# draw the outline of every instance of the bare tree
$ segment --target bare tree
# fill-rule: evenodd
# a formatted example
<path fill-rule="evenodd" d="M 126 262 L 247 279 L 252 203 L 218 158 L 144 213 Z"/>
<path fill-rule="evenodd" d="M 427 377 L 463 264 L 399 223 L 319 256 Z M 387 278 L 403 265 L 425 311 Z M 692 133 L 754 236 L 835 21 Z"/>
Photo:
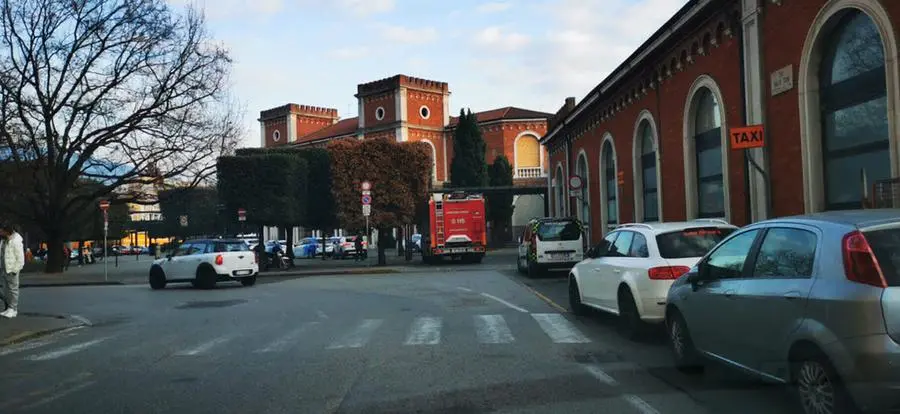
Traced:
<path fill-rule="evenodd" d="M 46 235 L 50 250 L 47 271 L 61 271 L 62 243 L 74 225 L 68 221 L 103 198 L 111 198 L 113 203 L 150 202 L 137 189 L 159 180 L 176 180 L 183 185 L 195 185 L 214 175 L 216 157 L 232 151 L 241 132 L 239 114 L 228 92 L 231 60 L 225 48 L 209 37 L 202 14 L 191 7 L 175 10 L 163 0 L 0 0 L 0 155 L 8 185 L 19 184 L 19 203 L 0 203 L 0 212 L 34 224 Z M 78 183 L 87 180 L 100 184 L 85 192 Z"/>

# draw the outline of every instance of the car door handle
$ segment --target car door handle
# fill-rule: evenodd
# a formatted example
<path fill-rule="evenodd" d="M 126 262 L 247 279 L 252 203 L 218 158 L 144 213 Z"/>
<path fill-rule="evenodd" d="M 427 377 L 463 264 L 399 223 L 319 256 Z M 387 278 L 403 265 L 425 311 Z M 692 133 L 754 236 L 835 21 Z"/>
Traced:
<path fill-rule="evenodd" d="M 793 292 L 788 292 L 783 295 L 784 298 L 788 300 L 793 300 L 801 298 L 801 296 L 800 292 L 792 291 Z"/>
<path fill-rule="evenodd" d="M 600 273 L 602 272 L 601 268 L 593 268 L 593 271 L 596 273 Z"/>
<path fill-rule="evenodd" d="M 734 296 L 735 292 L 734 290 L 727 290 L 724 292 L 724 296 L 727 298 L 730 298 Z"/>

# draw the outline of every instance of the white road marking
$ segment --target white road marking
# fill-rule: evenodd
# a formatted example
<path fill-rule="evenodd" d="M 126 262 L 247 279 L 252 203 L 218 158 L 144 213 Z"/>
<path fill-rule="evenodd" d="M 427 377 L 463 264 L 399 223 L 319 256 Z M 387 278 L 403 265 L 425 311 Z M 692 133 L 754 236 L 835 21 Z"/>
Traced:
<path fill-rule="evenodd" d="M 509 343 L 514 341 L 514 338 L 502 315 L 475 315 L 476 332 L 480 343 L 489 343 L 493 344 L 500 343 Z"/>
<path fill-rule="evenodd" d="M 366 319 L 353 330 L 331 344 L 327 349 L 359 348 L 365 345 L 376 330 L 380 327 L 383 322 L 381 319 Z"/>
<path fill-rule="evenodd" d="M 75 385 L 70 388 L 61 391 L 30 404 L 20 408 L 24 410 L 31 409 L 54 401 L 59 399 L 95 384 L 97 381 L 87 381 Z"/>
<path fill-rule="evenodd" d="M 487 293 L 480 293 L 481 296 L 494 300 L 510 308 L 518 311 L 524 313 L 530 313 L 525 309 L 520 307 L 513 304 L 502 299 Z"/>
<path fill-rule="evenodd" d="M 472 292 L 472 290 L 468 288 L 464 287 L 458 287 L 456 288 L 462 291 L 468 292 Z"/>
<path fill-rule="evenodd" d="M 41 347 L 55 342 L 61 339 L 73 336 L 75 333 L 72 331 L 82 328 L 80 327 L 76 327 L 72 328 L 69 328 L 47 337 L 24 342 L 6 347 L 0 350 L 0 356 L 3 356 L 15 353 L 29 350 Z"/>
<path fill-rule="evenodd" d="M 109 337 L 100 338 L 89 341 L 76 344 L 53 351 L 27 357 L 24 359 L 31 361 L 42 361 L 54 359 L 74 353 L 81 351 L 109 339 Z"/>
<path fill-rule="evenodd" d="M 193 356 L 201 354 L 206 352 L 218 345 L 222 344 L 231 340 L 236 337 L 233 335 L 224 335 L 198 345 L 193 348 L 186 349 L 178 352 L 174 355 L 183 356 Z"/>
<path fill-rule="evenodd" d="M 597 366 L 592 364 L 585 364 L 584 367 L 590 374 L 599 380 L 607 385 L 612 386 L 618 385 L 617 381 Z"/>
<path fill-rule="evenodd" d="M 587 343 L 591 342 L 588 338 L 583 335 L 577 328 L 562 315 L 557 313 L 544 313 L 540 314 L 531 314 L 544 332 L 551 338 L 554 343 Z"/>
<path fill-rule="evenodd" d="M 406 340 L 405 345 L 434 345 L 440 343 L 441 335 L 442 322 L 441 318 L 435 317 L 418 317 L 413 323 Z"/>
<path fill-rule="evenodd" d="M 644 400 L 638 396 L 631 394 L 626 394 L 621 397 L 630 404 L 636 409 L 643 414 L 661 414 L 656 409 Z"/>
<path fill-rule="evenodd" d="M 301 325 L 300 327 L 293 330 L 261 349 L 254 351 L 256 353 L 265 353 L 282 351 L 289 345 L 295 341 L 299 336 L 309 329 L 319 324 L 319 322 L 316 321 L 312 322 L 307 322 Z"/>

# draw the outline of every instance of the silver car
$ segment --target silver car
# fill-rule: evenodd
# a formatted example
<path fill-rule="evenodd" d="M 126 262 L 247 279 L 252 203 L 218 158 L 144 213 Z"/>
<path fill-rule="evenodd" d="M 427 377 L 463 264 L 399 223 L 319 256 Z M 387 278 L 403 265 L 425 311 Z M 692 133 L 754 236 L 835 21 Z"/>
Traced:
<path fill-rule="evenodd" d="M 857 408 L 869 411 L 900 408 L 900 240 L 900 210 L 861 210 L 823 213 L 764 221 L 742 228 L 716 246 L 688 272 L 671 285 L 667 300 L 666 323 L 676 364 L 680 369 L 699 368 L 703 360 L 712 360 L 736 367 L 766 380 L 794 385 L 805 413 L 848 413 Z"/>

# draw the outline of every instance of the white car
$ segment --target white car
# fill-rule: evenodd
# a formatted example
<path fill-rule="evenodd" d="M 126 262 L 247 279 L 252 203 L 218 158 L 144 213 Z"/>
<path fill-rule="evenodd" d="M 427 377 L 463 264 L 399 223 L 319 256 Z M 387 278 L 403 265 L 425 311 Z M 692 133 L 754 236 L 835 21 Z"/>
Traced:
<path fill-rule="evenodd" d="M 722 220 L 709 219 L 687 222 L 623 224 L 607 234 L 600 244 L 590 249 L 586 259 L 575 265 L 570 272 L 568 281 L 570 307 L 575 314 L 583 314 L 590 308 L 618 315 L 623 335 L 633 339 L 642 332 L 647 323 L 664 323 L 666 300 L 669 288 L 676 279 L 688 271 L 712 248 L 738 228 Z"/>
<path fill-rule="evenodd" d="M 574 218 L 541 218 L 530 220 L 526 226 L 523 234 L 519 239 L 517 262 L 517 268 L 520 273 L 525 273 L 530 277 L 537 277 L 547 270 L 554 269 L 570 269 L 584 258 L 584 243 L 582 225 Z"/>
<path fill-rule="evenodd" d="M 251 286 L 255 284 L 259 269 L 258 261 L 255 254 L 243 240 L 235 239 L 199 239 L 185 241 L 171 254 L 165 258 L 156 260 L 152 263 L 149 275 L 149 283 L 152 289 L 163 289 L 167 283 L 178 282 L 189 282 L 194 286 L 208 289 L 214 287 L 218 281 L 239 281 L 245 286 Z"/>

